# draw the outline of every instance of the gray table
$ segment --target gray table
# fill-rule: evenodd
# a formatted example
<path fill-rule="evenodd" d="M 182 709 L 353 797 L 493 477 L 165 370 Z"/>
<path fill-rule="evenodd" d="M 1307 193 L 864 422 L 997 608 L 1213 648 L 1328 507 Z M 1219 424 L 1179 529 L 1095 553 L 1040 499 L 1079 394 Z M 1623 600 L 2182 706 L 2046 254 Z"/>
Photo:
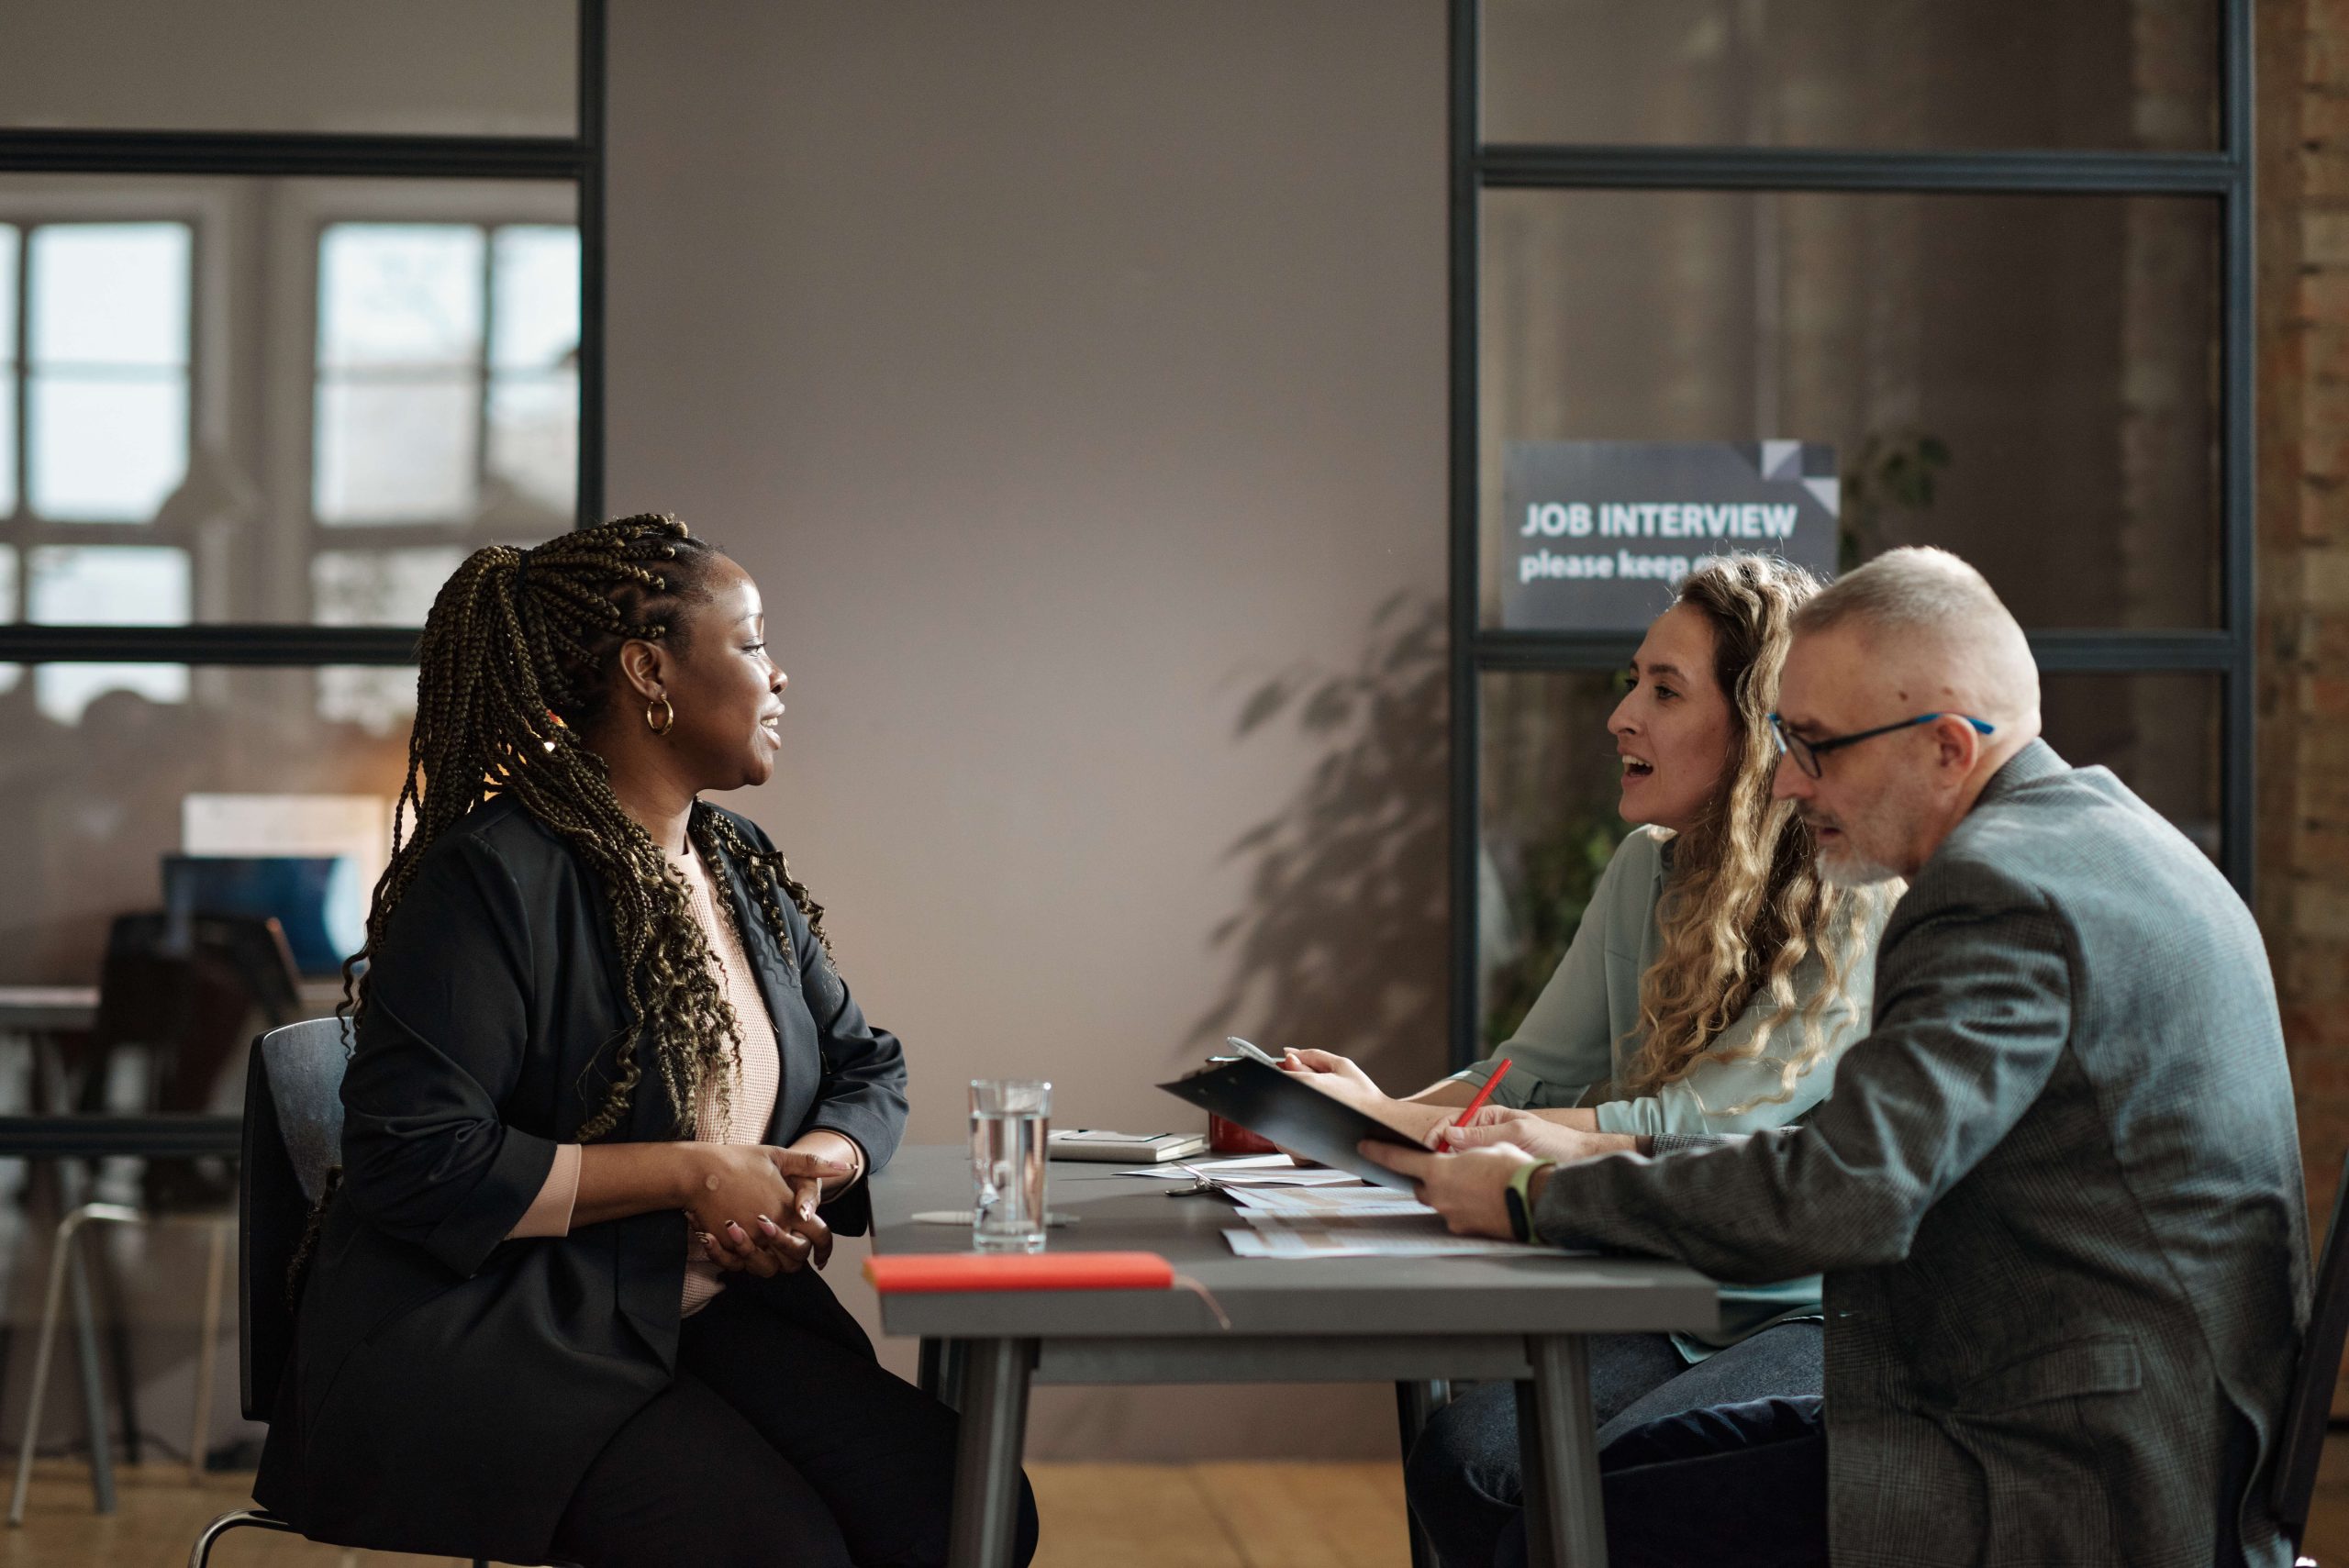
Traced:
<path fill-rule="evenodd" d="M 1606 1558 L 1585 1338 L 1589 1333 L 1711 1329 L 1719 1317 L 1715 1285 L 1686 1266 L 1645 1260 L 1547 1257 L 1282 1261 L 1236 1258 L 1219 1232 L 1241 1223 L 1229 1202 L 1215 1196 L 1168 1197 L 1164 1184 L 1116 1174 L 1117 1165 L 1052 1162 L 1050 1207 L 1079 1220 L 1050 1234 L 1052 1250 L 1153 1251 L 1209 1288 L 1232 1320 L 1225 1331 L 1203 1301 L 1186 1291 L 974 1292 L 885 1296 L 880 1306 L 885 1332 L 924 1339 L 925 1365 L 947 1364 L 963 1417 L 951 1561 L 955 1568 L 1008 1568 L 1030 1384 L 1515 1381 L 1533 1563 L 1539 1568 L 1602 1563 Z M 911 1222 L 912 1213 L 967 1207 L 971 1196 L 968 1151 L 937 1146 L 905 1149 L 874 1182 L 875 1252 L 967 1251 L 966 1228 Z"/>

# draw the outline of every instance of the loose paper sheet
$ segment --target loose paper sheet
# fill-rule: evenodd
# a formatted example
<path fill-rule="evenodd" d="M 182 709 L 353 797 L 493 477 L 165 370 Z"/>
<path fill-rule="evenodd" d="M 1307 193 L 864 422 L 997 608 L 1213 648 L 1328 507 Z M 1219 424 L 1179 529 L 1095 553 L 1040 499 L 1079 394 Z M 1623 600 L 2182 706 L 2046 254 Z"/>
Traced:
<path fill-rule="evenodd" d="M 1410 1193 L 1358 1183 L 1344 1186 L 1249 1188 L 1234 1188 L 1230 1195 L 1243 1209 L 1268 1213 L 1289 1218 L 1323 1222 L 1364 1218 L 1433 1217 L 1437 1211 L 1418 1202 Z"/>
<path fill-rule="evenodd" d="M 1466 1255 L 1527 1255 L 1547 1252 L 1557 1256 L 1553 1250 L 1484 1238 L 1454 1236 L 1447 1233 L 1403 1233 L 1377 1228 L 1285 1227 L 1270 1229 L 1225 1230 L 1223 1234 L 1239 1257 L 1289 1259 L 1361 1257 L 1429 1257 Z"/>
<path fill-rule="evenodd" d="M 1220 1189 L 1248 1186 L 1336 1186 L 1366 1184 L 1349 1173 L 1316 1166 L 1298 1166 L 1284 1154 L 1208 1161 L 1194 1159 L 1172 1162 L 1162 1165 L 1124 1171 L 1119 1174 L 1177 1182 L 1204 1179 Z"/>

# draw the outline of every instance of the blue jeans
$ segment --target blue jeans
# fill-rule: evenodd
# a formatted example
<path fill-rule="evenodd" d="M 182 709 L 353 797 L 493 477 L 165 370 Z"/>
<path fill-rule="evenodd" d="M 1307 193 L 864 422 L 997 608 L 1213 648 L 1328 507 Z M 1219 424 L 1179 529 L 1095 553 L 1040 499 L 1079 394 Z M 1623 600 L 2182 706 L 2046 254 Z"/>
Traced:
<path fill-rule="evenodd" d="M 1588 1340 L 1594 1409 L 1601 1449 L 1653 1421 L 1692 1410 L 1780 1396 L 1815 1396 L 1821 1391 L 1822 1328 L 1813 1321 L 1777 1324 L 1692 1366 L 1665 1335 L 1595 1335 Z M 1478 1386 L 1436 1413 L 1408 1460 L 1406 1476 L 1408 1502 L 1447 1568 L 1483 1568 L 1496 1560 L 1503 1535 L 1522 1513 L 1522 1492 L 1514 1386 L 1499 1384 Z"/>
<path fill-rule="evenodd" d="M 1826 1509 L 1826 1447 L 1820 1396 L 1804 1395 L 1699 1408 L 1659 1418 L 1619 1437 L 1600 1450 L 1603 1503 L 1609 1568 L 1671 1568 L 1734 1563 L 1741 1568 L 1825 1568 L 1829 1562 Z M 1498 1541 L 1496 1568 L 1522 1568 L 1529 1559 L 1522 1509 Z"/>

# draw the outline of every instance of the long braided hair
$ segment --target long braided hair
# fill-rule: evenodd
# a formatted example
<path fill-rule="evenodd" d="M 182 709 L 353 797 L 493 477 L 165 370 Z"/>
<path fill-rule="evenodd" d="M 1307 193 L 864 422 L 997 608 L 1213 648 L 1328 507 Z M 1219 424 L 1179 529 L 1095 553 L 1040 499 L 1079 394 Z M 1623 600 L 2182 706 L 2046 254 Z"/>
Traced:
<path fill-rule="evenodd" d="M 352 968 L 380 946 L 388 922 L 431 844 L 484 802 L 507 794 L 574 851 L 607 893 L 629 1017 L 587 1072 L 608 1082 L 601 1104 L 578 1129 L 583 1142 L 607 1136 L 626 1119 L 644 1076 L 636 1042 L 646 1038 L 679 1133 L 687 1135 L 704 1110 L 724 1118 L 740 1042 L 739 1023 L 718 986 L 707 941 L 664 851 L 618 803 L 606 762 L 584 740 L 610 698 L 620 647 L 629 639 L 681 644 L 685 607 L 707 597 L 707 574 L 720 553 L 671 516 L 645 514 L 562 535 L 528 550 L 491 545 L 470 555 L 437 595 L 420 642 L 417 699 L 406 777 L 394 814 L 392 855 L 372 897 L 365 949 L 345 966 L 346 1008 L 365 1009 L 368 982 Z M 696 800 L 687 830 L 727 908 L 732 886 L 729 858 L 748 875 L 751 895 L 788 963 L 794 950 L 781 896 L 790 897 L 829 954 L 820 908 L 776 851 L 760 850 L 725 815 Z"/>

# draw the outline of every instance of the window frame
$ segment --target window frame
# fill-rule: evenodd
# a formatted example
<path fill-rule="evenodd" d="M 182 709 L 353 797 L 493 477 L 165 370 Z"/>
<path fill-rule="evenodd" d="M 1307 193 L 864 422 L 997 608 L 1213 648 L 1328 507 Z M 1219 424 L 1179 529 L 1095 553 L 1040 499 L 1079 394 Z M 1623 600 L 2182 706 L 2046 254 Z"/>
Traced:
<path fill-rule="evenodd" d="M 15 281 L 16 342 L 0 346 L 0 371 L 14 386 L 15 506 L 0 516 L 0 549 L 15 552 L 17 595 L 13 615 L 0 618 L 0 632 L 28 622 L 32 552 L 41 547 L 167 546 L 191 553 L 195 542 L 184 528 L 159 519 L 58 519 L 34 512 L 30 483 L 30 238 L 39 228 L 85 224 L 173 223 L 190 230 L 185 439 L 190 458 L 220 419 L 217 356 L 209 350 L 218 303 L 209 292 L 218 284 L 218 270 L 206 265 L 207 239 L 221 231 L 221 207 L 209 193 L 181 186 L 126 186 L 119 190 L 71 192 L 24 201 L 0 192 L 0 224 L 17 231 L 17 265 Z"/>
<path fill-rule="evenodd" d="M 483 235 L 483 341 L 470 368 L 478 377 L 473 411 L 478 438 L 473 468 L 477 485 L 493 477 L 488 447 L 490 398 L 496 373 L 493 361 L 495 239 L 501 229 L 539 227 L 574 228 L 572 215 L 548 201 L 548 186 L 488 185 L 474 192 L 397 192 L 340 182 L 300 183 L 291 190 L 272 242 L 278 275 L 305 280 L 300 303 L 307 314 L 302 322 L 281 321 L 271 333 L 278 355 L 267 368 L 270 386 L 285 388 L 290 406 L 276 411 L 281 418 L 296 417 L 290 406 L 291 389 L 299 384 L 307 401 L 298 421 L 306 436 L 267 481 L 284 515 L 301 515 L 310 526 L 313 549 L 367 549 L 491 541 L 471 520 L 423 519 L 328 522 L 319 517 L 315 506 L 317 431 L 315 397 L 322 378 L 317 354 L 322 296 L 321 248 L 328 229 L 345 225 L 389 224 L 471 228 Z"/>
<path fill-rule="evenodd" d="M 404 180 L 563 182 L 576 187 L 574 219 L 580 234 L 579 463 L 574 525 L 601 517 L 603 505 L 605 200 L 607 28 L 605 0 L 577 0 L 578 120 L 573 137 L 538 137 L 0 128 L 0 172 L 129 176 L 180 175 L 307 177 L 339 181 Z M 149 662 L 293 667 L 414 664 L 420 628 L 216 622 L 175 627 L 34 626 L 0 623 L 0 662 Z M 192 452 L 205 435 L 206 245 L 199 226 L 193 265 L 190 375 Z M 123 523 L 42 524 L 73 530 L 73 542 L 129 541 Z M 307 301 L 312 324 L 296 336 L 306 346 L 315 331 L 316 235 L 312 236 Z M 309 430 L 315 358 L 299 373 L 305 406 L 299 428 Z M 308 439 L 302 441 L 302 516 L 309 517 Z M 446 538 L 448 529 L 416 527 L 406 542 L 422 543 Z M 354 549 L 381 531 L 368 525 L 351 529 Z M 140 216 L 169 217 L 150 206 Z M 149 531 L 138 542 L 163 541 Z"/>
<path fill-rule="evenodd" d="M 2221 676 L 2219 774 L 2220 866 L 2247 902 L 2253 895 L 2255 617 L 2253 0 L 2217 0 L 2220 143 L 2215 150 L 2181 152 L 2021 150 L 1992 151 L 1676 145 L 1602 146 L 1486 143 L 1482 139 L 1481 0 L 1447 0 L 1449 306 L 1450 948 L 1449 1046 L 1455 1066 L 1479 1057 L 1476 909 L 1483 766 L 1479 676 L 1488 672 L 1593 671 L 1627 663 L 1638 639 L 1615 633 L 1508 631 L 1481 625 L 1480 228 L 1485 191 L 1504 189 L 1985 194 L 2197 196 L 2219 203 L 2219 626 L 2154 631 L 2062 629 L 2029 633 L 2038 664 L 2046 673 L 2208 673 Z"/>

